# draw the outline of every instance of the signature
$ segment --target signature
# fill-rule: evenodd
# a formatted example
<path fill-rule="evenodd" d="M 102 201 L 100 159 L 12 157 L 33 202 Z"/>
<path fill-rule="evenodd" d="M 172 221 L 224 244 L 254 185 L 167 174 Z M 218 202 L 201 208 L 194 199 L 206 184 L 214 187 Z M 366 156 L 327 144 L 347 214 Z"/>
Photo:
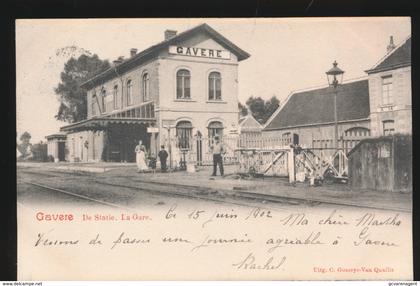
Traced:
<path fill-rule="evenodd" d="M 251 251 L 246 257 L 246 258 L 236 263 L 232 264 L 232 266 L 236 268 L 235 269 L 239 270 L 243 269 L 244 270 L 248 269 L 251 270 L 276 270 L 280 268 L 281 266 L 285 264 L 286 258 L 285 256 L 281 257 L 280 259 L 274 258 L 274 256 L 269 257 L 267 260 L 263 261 L 257 261 L 257 260 L 253 253 Z"/>

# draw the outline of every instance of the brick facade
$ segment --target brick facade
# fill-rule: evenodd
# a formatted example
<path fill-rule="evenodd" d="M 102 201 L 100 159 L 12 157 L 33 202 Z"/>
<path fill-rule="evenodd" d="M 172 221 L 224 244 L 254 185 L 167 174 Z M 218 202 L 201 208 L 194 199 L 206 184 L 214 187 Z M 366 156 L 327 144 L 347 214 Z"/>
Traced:
<path fill-rule="evenodd" d="M 169 39 L 137 54 L 133 53 L 130 58 L 121 62 L 116 62 L 113 67 L 82 84 L 87 90 L 87 126 L 67 127 L 66 131 L 70 130 L 67 143 L 69 151 L 68 157 L 70 161 L 97 161 L 104 160 L 104 148 L 109 142 L 107 138 L 113 139 L 112 148 L 121 148 L 126 149 L 121 151 L 127 159 L 127 151 L 134 154 L 133 141 L 146 140 L 145 144 L 149 154 L 157 154 L 160 145 L 175 144 L 175 141 L 168 140 L 169 135 L 173 140 L 177 134 L 177 124 L 182 121 L 187 121 L 192 128 L 190 136 L 200 133 L 206 137 L 209 133 L 209 126 L 214 123 L 222 127 L 224 135 L 238 130 L 238 62 L 249 57 L 249 55 L 207 25 L 203 24 L 178 35 L 173 34 Z M 132 109 L 146 102 L 153 102 L 154 116 L 146 121 L 139 117 L 138 123 L 143 125 L 137 129 L 130 129 L 129 125 L 136 124 Z M 182 99 L 177 98 L 177 72 L 182 69 L 190 72 L 189 82 L 190 98 Z M 120 127 L 113 125 L 112 130 L 108 123 L 101 125 L 103 130 L 94 132 L 96 124 L 91 121 L 116 114 L 121 114 L 127 111 L 129 115 L 118 116 Z M 220 76 L 218 92 L 222 99 L 213 100 L 209 98 L 209 77 L 211 72 L 217 72 Z M 145 101 L 143 97 L 143 76 L 146 72 L 149 76 L 149 100 Z M 170 52 L 171 47 L 189 49 L 194 50 L 196 54 Z M 132 104 L 128 104 L 127 97 L 127 85 L 131 80 Z M 146 127 L 153 127 L 158 129 L 158 133 L 150 134 L 146 132 Z M 105 101 L 106 109 L 102 110 L 103 90 L 106 91 Z M 114 100 L 114 86 L 118 87 L 116 106 Z M 165 127 L 165 122 L 171 122 L 170 135 Z M 124 130 L 137 133 L 124 135 Z M 125 118 L 130 118 L 130 122 L 124 123 Z M 117 140 L 127 140 L 120 144 Z M 92 100 L 95 94 L 98 101 Z M 223 53 L 223 56 L 213 56 Z"/>
<path fill-rule="evenodd" d="M 411 66 L 405 67 L 369 74 L 369 88 L 371 112 L 371 128 L 373 136 L 379 136 L 384 135 L 383 122 L 387 120 L 393 120 L 394 122 L 395 133 L 410 134 L 412 133 L 412 123 L 411 112 L 412 108 L 411 97 L 412 93 L 411 88 Z M 392 77 L 393 95 L 393 102 L 390 104 L 384 104 L 382 96 L 382 81 L 384 77 Z"/>

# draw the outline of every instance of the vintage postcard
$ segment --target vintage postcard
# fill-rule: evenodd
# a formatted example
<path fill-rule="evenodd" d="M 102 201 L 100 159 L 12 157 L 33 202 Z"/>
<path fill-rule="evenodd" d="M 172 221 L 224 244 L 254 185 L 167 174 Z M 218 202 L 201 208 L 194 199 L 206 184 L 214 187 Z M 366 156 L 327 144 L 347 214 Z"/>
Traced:
<path fill-rule="evenodd" d="M 407 17 L 370 17 L 366 18 L 289 18 L 117 19 L 21 19 L 16 21 L 16 45 L 18 280 L 413 280 L 412 225 L 412 165 L 411 19 Z"/>

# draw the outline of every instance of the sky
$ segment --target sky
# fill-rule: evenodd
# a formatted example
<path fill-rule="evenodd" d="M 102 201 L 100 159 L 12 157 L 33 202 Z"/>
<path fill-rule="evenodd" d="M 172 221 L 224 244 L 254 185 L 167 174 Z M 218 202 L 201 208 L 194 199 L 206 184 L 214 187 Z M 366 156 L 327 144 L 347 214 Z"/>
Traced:
<path fill-rule="evenodd" d="M 114 60 L 120 56 L 129 57 L 129 50 L 136 47 L 140 52 L 152 45 L 162 41 L 166 29 L 184 31 L 205 22 L 252 56 L 239 63 L 239 101 L 243 103 L 251 96 L 259 96 L 267 100 L 275 94 L 282 103 L 292 91 L 324 85 L 328 82 L 325 73 L 336 59 L 339 67 L 345 71 L 344 81 L 366 76 L 364 71 L 372 67 L 385 55 L 390 35 L 394 37 L 395 44 L 399 44 L 411 35 L 410 17 L 368 17 L 364 18 L 267 18 L 227 19 L 220 18 L 190 19 L 45 19 L 16 20 L 16 75 L 17 127 L 18 137 L 26 130 L 32 135 L 31 142 L 45 141 L 45 136 L 59 131 L 60 126 L 68 124 L 56 120 L 54 116 L 58 110 L 59 103 L 54 91 L 60 80 L 60 74 L 66 61 L 72 56 L 76 57 L 86 51 L 96 54 L 102 59 Z"/>

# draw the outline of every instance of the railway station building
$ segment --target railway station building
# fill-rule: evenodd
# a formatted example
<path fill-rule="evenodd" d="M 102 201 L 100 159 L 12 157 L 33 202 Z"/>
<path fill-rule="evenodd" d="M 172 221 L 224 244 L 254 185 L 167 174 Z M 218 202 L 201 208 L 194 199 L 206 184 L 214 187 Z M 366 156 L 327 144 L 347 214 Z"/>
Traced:
<path fill-rule="evenodd" d="M 87 162 L 104 161 L 129 162 L 135 161 L 135 147 L 141 139 L 149 154 L 156 154 L 162 144 L 168 148 L 172 143 L 172 148 L 188 148 L 189 140 L 193 135 L 210 136 L 238 133 L 238 65 L 240 61 L 247 59 L 250 55 L 208 25 L 202 24 L 181 33 L 171 30 L 165 30 L 163 41 L 140 52 L 131 48 L 129 59 L 120 58 L 107 70 L 87 80 L 81 86 L 87 90 L 87 119 L 62 127 L 61 130 L 67 134 L 66 160 Z"/>

